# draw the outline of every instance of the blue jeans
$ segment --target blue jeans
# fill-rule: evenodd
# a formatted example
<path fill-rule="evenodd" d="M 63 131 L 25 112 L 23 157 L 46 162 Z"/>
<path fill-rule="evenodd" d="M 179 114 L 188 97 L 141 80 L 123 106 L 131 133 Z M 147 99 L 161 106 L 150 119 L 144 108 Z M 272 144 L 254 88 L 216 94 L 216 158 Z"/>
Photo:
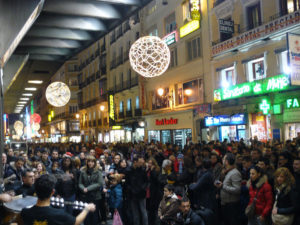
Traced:
<path fill-rule="evenodd" d="M 132 199 L 131 201 L 131 205 L 133 217 L 133 224 L 136 225 L 148 225 L 148 219 L 146 207 L 146 199 L 144 198 L 142 199 Z M 140 223 L 141 221 L 142 223 L 142 224 Z"/>

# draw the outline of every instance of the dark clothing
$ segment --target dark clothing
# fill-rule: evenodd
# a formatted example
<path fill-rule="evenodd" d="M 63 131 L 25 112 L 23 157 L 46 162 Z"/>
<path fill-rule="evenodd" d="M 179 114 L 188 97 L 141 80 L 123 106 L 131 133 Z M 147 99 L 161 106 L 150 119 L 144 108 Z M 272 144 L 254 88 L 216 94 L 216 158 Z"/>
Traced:
<path fill-rule="evenodd" d="M 56 190 L 59 195 L 64 198 L 68 198 L 75 194 L 76 192 L 76 190 L 77 178 L 75 170 L 73 173 L 69 174 L 63 174 L 58 178 L 56 186 Z"/>
<path fill-rule="evenodd" d="M 300 224 L 300 203 L 299 205 L 300 199 L 300 173 L 294 173 L 295 181 L 296 181 L 295 184 L 295 189 L 296 198 L 297 200 L 295 201 L 299 203 L 297 204 L 296 205 L 295 212 L 294 225 L 299 224 Z"/>
<path fill-rule="evenodd" d="M 121 184 L 118 184 L 110 188 L 109 195 L 109 208 L 112 209 L 121 209 L 122 205 L 122 199 L 123 201 L 122 194 L 122 188 Z"/>
<path fill-rule="evenodd" d="M 143 168 L 137 168 L 131 167 L 126 175 L 127 188 L 128 188 L 129 199 L 142 199 L 146 197 L 146 189 L 148 185 L 147 175 L 145 169 Z"/>
<path fill-rule="evenodd" d="M 72 216 L 67 213 L 62 209 L 56 209 L 51 207 L 51 206 L 44 207 L 32 206 L 34 207 L 28 209 L 24 208 L 21 212 L 21 216 L 24 223 L 24 225 L 49 224 L 47 225 L 74 225 L 76 221 L 76 218 Z"/>
<path fill-rule="evenodd" d="M 231 203 L 227 203 L 221 206 L 222 216 L 224 223 L 224 225 L 238 225 L 242 224 L 240 222 L 241 213 L 240 206 L 240 202 L 235 202 Z"/>
<path fill-rule="evenodd" d="M 17 195 L 21 195 L 22 193 L 23 197 L 30 195 L 28 196 L 33 196 L 35 192 L 35 190 L 33 185 L 31 186 L 29 186 L 24 184 L 19 188 L 17 189 L 15 193 Z"/>
<path fill-rule="evenodd" d="M 205 225 L 204 221 L 203 220 L 200 216 L 190 209 L 190 210 L 186 216 L 182 216 L 184 215 L 182 213 L 178 213 L 177 216 L 177 224 L 180 225 Z"/>
<path fill-rule="evenodd" d="M 296 205 L 299 204 L 295 201 L 297 200 L 296 195 L 296 193 L 289 187 L 284 187 L 280 192 L 277 190 L 275 191 L 276 195 L 275 200 L 277 200 L 278 215 L 279 214 L 287 215 L 294 214 Z"/>

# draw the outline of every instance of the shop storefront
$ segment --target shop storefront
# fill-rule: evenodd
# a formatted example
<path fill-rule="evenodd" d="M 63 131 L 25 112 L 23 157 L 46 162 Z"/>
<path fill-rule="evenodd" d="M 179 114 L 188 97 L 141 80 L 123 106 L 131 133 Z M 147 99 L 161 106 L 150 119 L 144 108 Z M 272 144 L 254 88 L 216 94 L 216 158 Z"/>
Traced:
<path fill-rule="evenodd" d="M 241 138 L 246 139 L 247 135 L 246 137 L 247 114 L 236 114 L 231 116 L 229 115 L 224 115 L 205 117 L 204 120 L 205 128 L 202 129 L 202 134 L 204 133 L 208 134 L 210 139 L 212 140 L 219 139 L 220 141 L 224 141 L 224 139 L 237 141 L 241 139 Z"/>
<path fill-rule="evenodd" d="M 300 136 L 300 104 L 299 106 L 300 101 L 300 97 L 295 97 L 291 98 L 285 99 L 285 111 L 283 117 L 284 126 L 285 140 L 291 140 Z"/>
<path fill-rule="evenodd" d="M 146 133 L 148 142 L 153 141 L 162 142 L 163 144 L 170 143 L 175 144 L 183 148 L 187 144 L 192 141 L 193 134 L 195 129 L 193 121 L 193 115 L 192 111 L 185 111 L 185 112 L 165 114 L 157 116 L 153 115 L 145 117 L 147 126 L 146 129 Z"/>

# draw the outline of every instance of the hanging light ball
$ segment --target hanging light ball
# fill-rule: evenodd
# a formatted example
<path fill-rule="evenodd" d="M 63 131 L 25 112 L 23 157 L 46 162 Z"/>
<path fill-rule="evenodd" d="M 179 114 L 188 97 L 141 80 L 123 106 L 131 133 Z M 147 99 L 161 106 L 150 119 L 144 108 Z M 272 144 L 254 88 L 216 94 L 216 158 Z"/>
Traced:
<path fill-rule="evenodd" d="M 47 87 L 46 92 L 46 98 L 49 104 L 56 107 L 61 107 L 65 105 L 69 102 L 71 95 L 70 89 L 69 88 L 65 83 L 61 82 L 53 82 Z"/>
<path fill-rule="evenodd" d="M 30 118 L 31 123 L 40 123 L 41 121 L 41 116 L 39 114 L 35 113 L 31 115 Z"/>
<path fill-rule="evenodd" d="M 14 124 L 14 128 L 16 131 L 21 130 L 23 130 L 24 125 L 23 122 L 19 121 L 16 121 Z"/>
<path fill-rule="evenodd" d="M 131 47 L 129 54 L 130 62 L 132 69 L 141 75 L 149 78 L 159 76 L 161 75 L 168 69 L 170 61 L 170 51 L 168 47 L 164 41 L 158 37 L 154 36 L 147 36 L 139 38 Z"/>

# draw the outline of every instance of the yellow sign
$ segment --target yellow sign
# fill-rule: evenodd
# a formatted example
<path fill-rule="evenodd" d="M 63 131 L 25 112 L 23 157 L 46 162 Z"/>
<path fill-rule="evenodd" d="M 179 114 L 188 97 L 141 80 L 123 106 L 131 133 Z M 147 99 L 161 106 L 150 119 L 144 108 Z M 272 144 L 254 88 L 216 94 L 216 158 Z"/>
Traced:
<path fill-rule="evenodd" d="M 49 113 L 51 113 L 51 117 L 54 118 L 54 111 L 53 110 Z"/>
<path fill-rule="evenodd" d="M 182 38 L 196 30 L 200 28 L 200 21 L 198 20 L 194 20 L 190 22 L 180 28 L 180 38 Z"/>
<path fill-rule="evenodd" d="M 200 11 L 200 1 L 198 0 L 190 0 L 191 7 L 191 11 Z"/>
<path fill-rule="evenodd" d="M 113 95 L 109 95 L 109 99 L 110 107 L 109 117 L 113 120 L 115 120 L 114 113 L 115 115 L 114 110 L 114 96 Z"/>
<path fill-rule="evenodd" d="M 48 116 L 48 122 L 51 122 L 52 118 L 50 114 Z"/>
<path fill-rule="evenodd" d="M 112 126 L 112 130 L 118 130 L 122 129 L 122 126 Z"/>

